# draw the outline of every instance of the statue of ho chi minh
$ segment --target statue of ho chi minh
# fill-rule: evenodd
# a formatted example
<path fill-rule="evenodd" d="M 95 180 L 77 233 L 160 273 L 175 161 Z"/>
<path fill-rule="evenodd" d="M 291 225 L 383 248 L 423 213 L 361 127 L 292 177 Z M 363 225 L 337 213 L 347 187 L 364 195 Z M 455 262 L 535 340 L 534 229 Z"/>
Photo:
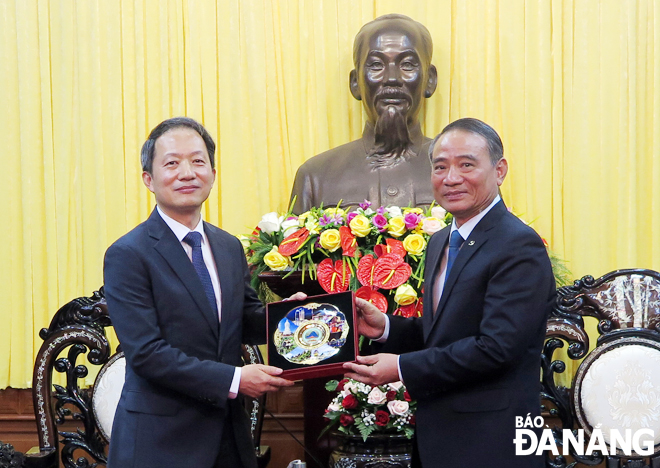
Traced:
<path fill-rule="evenodd" d="M 297 196 L 293 212 L 299 214 L 322 203 L 326 207 L 335 205 L 342 199 L 342 206 L 355 206 L 367 199 L 376 205 L 427 206 L 434 200 L 430 180 L 431 166 L 427 152 L 431 140 L 422 134 L 418 116 L 423 98 L 429 98 L 435 90 L 437 83 L 437 70 L 431 63 L 432 53 L 432 40 L 426 27 L 404 15 L 392 14 L 382 16 L 364 25 L 355 38 L 353 56 L 355 69 L 351 70 L 349 82 L 351 94 L 364 105 L 367 121 L 361 138 L 315 156 L 304 163 L 297 172 L 291 196 Z"/>

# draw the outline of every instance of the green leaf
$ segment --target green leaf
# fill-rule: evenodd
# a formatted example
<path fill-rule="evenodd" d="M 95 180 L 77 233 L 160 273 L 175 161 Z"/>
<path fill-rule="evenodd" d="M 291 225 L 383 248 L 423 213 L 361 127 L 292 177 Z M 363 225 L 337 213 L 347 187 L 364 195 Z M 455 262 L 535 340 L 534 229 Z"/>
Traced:
<path fill-rule="evenodd" d="M 371 426 L 366 426 L 361 418 L 356 418 L 355 421 L 355 425 L 358 430 L 364 441 L 376 430 L 377 426 L 375 424 L 369 425 Z"/>
<path fill-rule="evenodd" d="M 325 385 L 325 389 L 328 391 L 333 392 L 337 390 L 337 387 L 339 383 L 337 380 L 329 380 Z"/>

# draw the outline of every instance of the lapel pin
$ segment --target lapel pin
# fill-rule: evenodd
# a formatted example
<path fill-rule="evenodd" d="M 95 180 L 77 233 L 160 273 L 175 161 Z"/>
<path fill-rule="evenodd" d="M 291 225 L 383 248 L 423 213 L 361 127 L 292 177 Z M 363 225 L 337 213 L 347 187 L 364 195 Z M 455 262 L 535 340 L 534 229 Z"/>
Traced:
<path fill-rule="evenodd" d="M 475 244 L 475 242 L 476 241 L 472 240 L 468 243 L 468 246 L 471 246 Z"/>

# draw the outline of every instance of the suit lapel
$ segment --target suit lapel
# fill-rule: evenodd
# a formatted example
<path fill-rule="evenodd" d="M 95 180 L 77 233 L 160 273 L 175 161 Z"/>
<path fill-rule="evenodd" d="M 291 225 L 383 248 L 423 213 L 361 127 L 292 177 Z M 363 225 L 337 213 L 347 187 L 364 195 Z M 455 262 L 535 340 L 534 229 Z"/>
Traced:
<path fill-rule="evenodd" d="M 444 287 L 442 295 L 435 314 L 431 314 L 432 318 L 430 326 L 424 326 L 424 339 L 427 340 L 433 328 L 436 326 L 446 304 L 449 296 L 462 271 L 468 264 L 475 254 L 490 238 L 488 231 L 495 226 L 497 222 L 506 211 L 505 204 L 501 201 L 494 206 L 474 228 L 468 238 L 464 242 L 455 260 Z"/>
<path fill-rule="evenodd" d="M 218 317 L 216 313 L 208 302 L 203 286 L 191 262 L 177 238 L 171 230 L 154 209 L 148 221 L 149 229 L 149 235 L 156 240 L 154 248 L 167 262 L 191 295 L 199 310 L 210 327 L 216 339 L 218 338 Z"/>
<path fill-rule="evenodd" d="M 215 233 L 215 227 L 205 222 L 204 229 L 210 244 L 211 250 L 213 254 L 216 266 L 221 292 L 221 312 L 222 320 L 234 320 L 231 316 L 233 312 L 230 299 L 234 295 L 229 286 L 232 284 L 231 271 L 236 271 L 227 267 L 231 264 L 231 257 L 229 254 L 229 249 L 222 237 Z M 220 326 L 218 345 L 218 350 L 219 356 L 225 338 L 225 334 L 224 330 L 230 328 Z"/>
<path fill-rule="evenodd" d="M 434 235 L 430 238 L 425 265 L 426 272 L 424 276 L 428 281 L 425 280 L 422 322 L 424 331 L 430 330 L 432 324 L 434 299 L 433 294 L 433 287 L 438 273 L 441 256 L 448 241 L 450 230 L 450 225 Z M 427 269 L 433 269 L 430 271 Z"/>

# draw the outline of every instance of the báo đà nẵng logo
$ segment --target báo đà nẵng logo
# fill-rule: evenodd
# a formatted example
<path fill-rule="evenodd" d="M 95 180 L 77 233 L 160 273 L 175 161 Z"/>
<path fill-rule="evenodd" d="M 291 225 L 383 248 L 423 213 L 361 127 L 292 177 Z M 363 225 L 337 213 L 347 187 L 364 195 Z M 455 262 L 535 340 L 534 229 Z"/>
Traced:
<path fill-rule="evenodd" d="M 628 429 L 611 429 L 603 432 L 599 426 L 594 427 L 590 435 L 583 429 L 570 430 L 565 428 L 561 432 L 561 446 L 559 448 L 552 429 L 546 427 L 540 431 L 540 437 L 538 429 L 545 426 L 544 420 L 541 416 L 531 417 L 529 413 L 526 417 L 516 416 L 516 436 L 513 441 L 516 455 L 540 455 L 547 451 L 556 456 L 561 455 L 570 455 L 572 449 L 576 455 L 591 455 L 595 452 L 612 455 L 622 454 L 626 456 L 649 456 L 654 454 L 655 434 L 653 429 L 645 428 L 636 430 Z"/>

